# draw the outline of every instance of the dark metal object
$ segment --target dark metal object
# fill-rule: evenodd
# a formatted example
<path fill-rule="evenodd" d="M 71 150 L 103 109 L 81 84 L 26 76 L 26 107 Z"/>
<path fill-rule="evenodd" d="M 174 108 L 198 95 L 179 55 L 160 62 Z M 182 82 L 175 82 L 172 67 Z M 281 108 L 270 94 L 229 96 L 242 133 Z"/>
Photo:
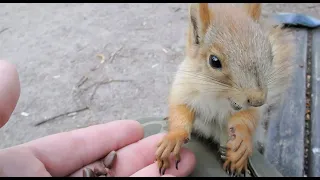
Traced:
<path fill-rule="evenodd" d="M 278 171 L 284 176 L 302 177 L 304 169 L 304 135 L 306 104 L 306 99 L 305 95 L 306 91 L 306 69 L 307 47 L 307 37 L 308 33 L 305 29 L 294 34 L 298 37 L 297 53 L 296 56 L 296 63 L 294 63 L 294 67 L 295 73 L 293 79 L 293 83 L 287 94 L 284 105 L 280 110 L 279 115 L 274 119 L 270 119 L 269 123 L 266 147 L 265 152 L 266 159 L 277 168 Z"/>
<path fill-rule="evenodd" d="M 320 98 L 320 62 L 320 29 L 316 29 L 318 30 L 314 30 L 313 34 L 312 43 L 312 68 L 311 85 L 312 89 L 311 110 L 311 136 L 310 140 L 309 159 L 309 174 L 307 174 L 311 177 L 320 177 Z"/>

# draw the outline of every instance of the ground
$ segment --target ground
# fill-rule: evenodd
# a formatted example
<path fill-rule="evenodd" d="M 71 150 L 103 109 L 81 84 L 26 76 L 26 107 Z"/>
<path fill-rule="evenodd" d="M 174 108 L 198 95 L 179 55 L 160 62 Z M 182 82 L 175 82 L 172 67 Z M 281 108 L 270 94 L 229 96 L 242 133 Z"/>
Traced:
<path fill-rule="evenodd" d="M 3 148 L 23 143 L 47 135 L 120 119 L 133 119 L 154 116 L 166 116 L 167 110 L 167 98 L 169 87 L 178 64 L 183 58 L 187 17 L 187 4 L 164 4 L 149 3 L 141 4 L 137 3 L 127 4 L 90 4 L 34 4 L 0 4 L 0 59 L 6 60 L 16 65 L 20 76 L 21 86 L 21 95 L 17 106 L 10 120 L 0 131 L 0 147 Z M 303 4 L 287 3 L 264 4 L 264 14 L 280 12 L 294 12 L 303 13 L 320 18 L 320 6 L 316 3 Z M 36 124 L 49 118 L 53 119 L 41 124 Z M 66 114 L 55 118 L 51 118 L 61 114 Z M 79 111 L 75 113 L 67 112 Z"/>

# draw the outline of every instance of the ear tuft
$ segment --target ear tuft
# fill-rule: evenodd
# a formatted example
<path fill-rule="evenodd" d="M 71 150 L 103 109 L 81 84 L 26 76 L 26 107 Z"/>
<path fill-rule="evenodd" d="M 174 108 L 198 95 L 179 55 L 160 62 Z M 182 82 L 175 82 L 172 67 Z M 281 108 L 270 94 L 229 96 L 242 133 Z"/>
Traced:
<path fill-rule="evenodd" d="M 206 31 L 209 26 L 210 22 L 210 13 L 208 5 L 208 3 L 199 3 L 199 9 L 200 17 L 202 34 L 205 34 Z"/>
<path fill-rule="evenodd" d="M 209 8 L 208 3 L 197 3 L 195 4 L 191 4 L 189 7 L 189 21 L 190 27 L 189 40 L 192 41 L 193 44 L 200 44 L 203 39 L 203 37 L 207 30 L 210 24 L 212 17 L 212 15 Z"/>
<path fill-rule="evenodd" d="M 256 21 L 259 21 L 261 14 L 261 3 L 247 3 L 243 5 L 245 6 L 244 7 L 246 11 L 251 18 Z"/>

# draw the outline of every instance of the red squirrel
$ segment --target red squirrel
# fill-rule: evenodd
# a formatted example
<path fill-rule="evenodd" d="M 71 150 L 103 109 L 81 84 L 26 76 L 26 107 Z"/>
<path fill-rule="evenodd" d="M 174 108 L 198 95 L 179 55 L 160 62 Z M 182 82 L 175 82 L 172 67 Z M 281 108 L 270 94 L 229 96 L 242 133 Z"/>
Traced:
<path fill-rule="evenodd" d="M 185 57 L 179 66 L 170 91 L 169 98 L 168 132 L 159 143 L 155 154 L 160 173 L 164 174 L 166 169 L 170 168 L 169 157 L 172 152 L 176 160 L 176 169 L 181 160 L 180 155 L 181 148 L 191 137 L 191 132 L 204 137 L 213 139 L 222 146 L 226 147 L 226 152 L 223 167 L 226 171 L 239 174 L 247 169 L 248 158 L 252 155 L 254 138 L 258 126 L 267 109 L 270 105 L 282 103 L 283 96 L 289 86 L 293 71 L 292 66 L 295 49 L 294 39 L 291 33 L 280 26 L 269 25 L 261 20 L 261 3 L 256 3 L 237 6 L 230 4 L 214 4 L 210 7 L 208 3 L 200 3 L 189 5 L 188 31 Z"/>

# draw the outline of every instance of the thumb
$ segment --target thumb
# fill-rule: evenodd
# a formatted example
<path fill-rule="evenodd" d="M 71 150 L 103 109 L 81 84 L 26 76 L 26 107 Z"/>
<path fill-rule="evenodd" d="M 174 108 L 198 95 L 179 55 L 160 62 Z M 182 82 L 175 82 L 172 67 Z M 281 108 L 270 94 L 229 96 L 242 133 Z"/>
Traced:
<path fill-rule="evenodd" d="M 18 73 L 16 67 L 12 64 L 9 63 L 5 61 L 0 61 L 0 102 L 1 100 L 0 109 L 0 128 L 6 124 L 15 108 L 17 104 L 20 94 L 20 83 Z"/>

